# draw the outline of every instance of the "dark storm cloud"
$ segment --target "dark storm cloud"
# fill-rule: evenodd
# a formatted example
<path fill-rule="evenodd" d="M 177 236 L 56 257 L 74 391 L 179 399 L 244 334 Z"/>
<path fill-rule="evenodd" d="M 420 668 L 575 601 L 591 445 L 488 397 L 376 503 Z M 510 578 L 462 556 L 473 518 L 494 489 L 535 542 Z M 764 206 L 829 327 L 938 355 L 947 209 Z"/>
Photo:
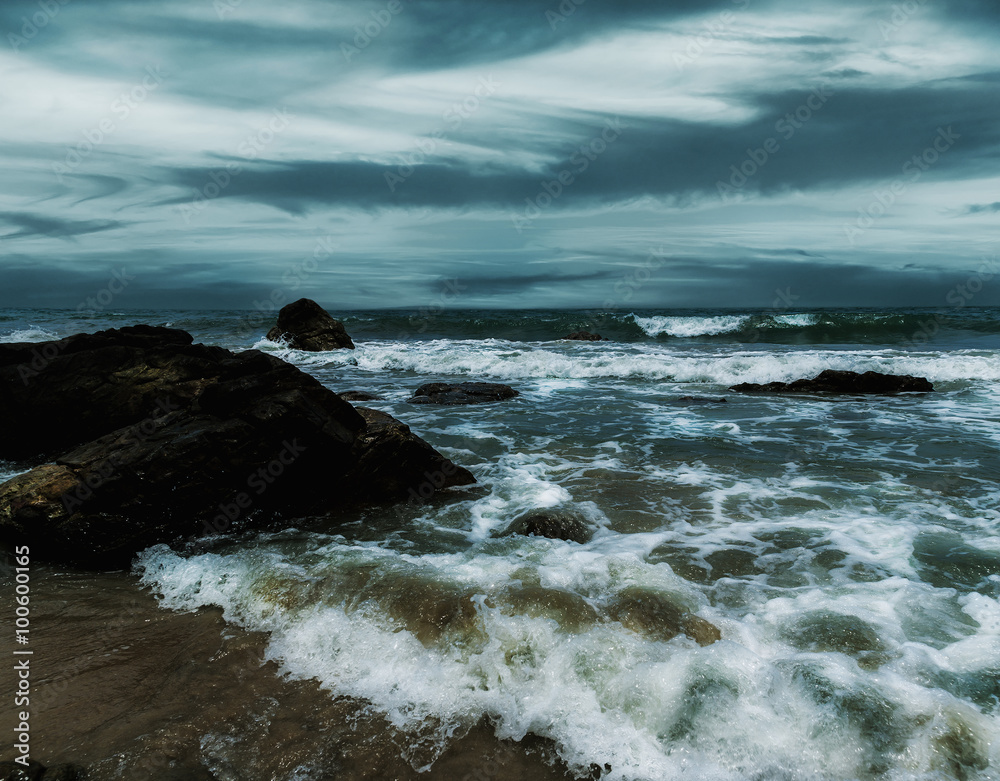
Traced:
<path fill-rule="evenodd" d="M 882 268 L 865 263 L 828 261 L 797 262 L 788 260 L 752 258 L 745 255 L 724 262 L 709 258 L 677 257 L 663 258 L 659 267 L 635 295 L 616 306 L 685 306 L 686 302 L 699 301 L 710 307 L 771 309 L 784 312 L 836 306 L 881 307 L 887 300 L 904 301 L 907 305 L 953 309 L 948 294 L 976 276 L 978 265 L 963 271 L 944 271 L 934 267 Z M 976 306 L 1000 305 L 1000 291 L 986 288 L 977 296 Z M 633 268 L 638 268 L 643 258 L 633 257 Z"/>
<path fill-rule="evenodd" d="M 499 276 L 470 276 L 462 278 L 461 283 L 473 295 L 521 294 L 536 288 L 545 288 L 583 282 L 613 278 L 616 273 L 613 268 L 585 273 L 565 273 L 558 271 L 525 275 L 515 274 Z M 436 282 L 433 286 L 435 290 L 441 285 Z"/>
<path fill-rule="evenodd" d="M 471 4 L 464 0 L 441 0 L 429 2 L 412 0 L 407 2 L 402 13 L 410 17 L 409 34 L 382 53 L 400 67 L 436 69 L 441 67 L 494 61 L 535 53 L 551 47 L 561 47 L 596 36 L 607 36 L 617 28 L 635 26 L 656 20 L 667 21 L 694 14 L 745 8 L 751 0 L 674 0 L 668 4 L 654 0 L 492 0 Z"/>
<path fill-rule="evenodd" d="M 993 0 L 950 0 L 946 3 L 932 3 L 927 0 L 910 0 L 921 7 L 926 6 L 930 11 L 938 14 L 952 21 L 964 24 L 975 25 L 985 23 L 1000 24 L 1000 6 Z"/>
<path fill-rule="evenodd" d="M 268 291 L 265 281 L 248 281 L 224 274 L 218 260 L 193 262 L 174 252 L 154 251 L 121 251 L 74 256 L 37 258 L 22 254 L 5 256 L 2 269 L 3 292 L 13 306 L 42 307 L 95 311 L 163 307 L 220 308 L 250 309 L 254 301 L 266 299 Z M 115 293 L 109 299 L 106 290 Z"/>
<path fill-rule="evenodd" d="M 300 214 L 317 206 L 336 204 L 362 208 L 487 206 L 522 209 L 526 200 L 546 202 L 545 192 L 559 191 L 554 208 L 583 204 L 621 202 L 647 195 L 682 202 L 697 197 L 719 198 L 719 182 L 742 194 L 768 194 L 782 191 L 844 185 L 919 174 L 918 179 L 978 175 L 983 161 L 993 158 L 1000 147 L 1000 119 L 981 111 L 994 89 L 971 81 L 944 88 L 925 86 L 894 90 L 839 88 L 823 83 L 812 89 L 768 93 L 746 98 L 755 108 L 755 118 L 739 125 L 632 117 L 604 118 L 596 115 L 575 124 L 577 138 L 549 149 L 547 156 L 556 160 L 542 174 L 518 168 L 470 163 L 456 158 L 427 158 L 427 162 L 389 166 L 368 162 L 297 161 L 243 167 L 240 171 L 215 197 L 245 199 Z M 183 205 L 217 179 L 226 166 L 165 171 L 186 192 L 170 202 Z M 909 162 L 929 149 L 935 151 L 919 166 Z M 560 174 L 573 177 L 569 184 L 558 184 Z M 565 131 L 566 120 L 552 120 Z"/>
<path fill-rule="evenodd" d="M 76 221 L 27 213 L 0 213 L 0 221 L 21 229 L 10 233 L 0 234 L 0 240 L 28 237 L 44 237 L 66 239 L 72 239 L 77 236 L 111 230 L 124 227 L 125 223 L 109 220 Z"/>
<path fill-rule="evenodd" d="M 389 0 L 350 2 L 223 0 L 231 10 L 220 14 L 211 0 L 174 0 L 145 4 L 106 0 L 55 1 L 59 9 L 29 41 L 0 54 L 12 77 L 0 84 L 0 99 L 12 117 L 0 155 L 0 239 L 23 254 L 0 265 L 3 303 L 70 306 L 104 286 L 117 266 L 137 275 L 115 306 L 221 306 L 248 308 L 285 284 L 285 274 L 308 258 L 313 234 L 333 232 L 346 243 L 298 292 L 329 300 L 334 289 L 354 306 L 425 305 L 444 280 L 460 276 L 476 305 L 593 305 L 643 261 L 642 243 L 679 250 L 634 300 L 644 305 L 769 306 L 777 289 L 795 288 L 803 306 L 898 302 L 937 305 L 972 256 L 992 238 L 964 216 L 997 213 L 990 182 L 1000 155 L 1000 122 L 995 106 L 1000 73 L 992 46 L 1000 4 L 984 0 L 871 2 L 858 0 L 806 9 L 790 0 L 411 0 L 386 17 Z M 841 223 L 891 182 L 918 187 L 864 237 L 872 251 L 846 246 Z M 488 73 L 504 85 L 468 120 L 449 126 L 442 113 Z M 109 107 L 154 65 L 166 74 L 153 95 L 122 120 Z M 260 154 L 240 157 L 240 141 L 285 107 L 294 119 Z M 0 0 L 0 33 L 18 32 L 41 4 Z M 52 169 L 82 147 L 103 115 L 117 125 L 59 177 Z M 26 253 L 46 238 L 63 239 L 64 257 Z"/>
<path fill-rule="evenodd" d="M 995 213 L 1000 212 L 1000 201 L 988 204 L 976 204 L 967 206 L 961 214 L 966 215 L 985 213 Z"/>

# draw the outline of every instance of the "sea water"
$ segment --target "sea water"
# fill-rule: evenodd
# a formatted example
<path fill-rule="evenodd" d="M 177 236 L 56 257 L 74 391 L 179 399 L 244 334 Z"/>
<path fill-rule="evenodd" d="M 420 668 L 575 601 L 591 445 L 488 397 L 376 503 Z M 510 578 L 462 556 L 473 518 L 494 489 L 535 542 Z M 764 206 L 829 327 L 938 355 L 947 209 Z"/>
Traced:
<path fill-rule="evenodd" d="M 266 655 L 288 676 L 317 680 L 329 694 L 366 700 L 409 738 L 403 751 L 414 768 L 428 768 L 458 737 L 485 722 L 503 739 L 546 738 L 573 773 L 610 779 L 998 779 L 1000 773 L 1000 310 L 815 311 L 649 311 L 609 314 L 557 311 L 339 312 L 357 350 L 303 353 L 264 339 L 269 323 L 257 313 L 148 311 L 94 314 L 37 310 L 0 312 L 0 339 L 30 342 L 138 322 L 186 328 L 200 341 L 236 350 L 259 349 L 295 364 L 334 391 L 365 390 L 380 398 L 363 404 L 391 413 L 477 478 L 477 485 L 387 509 L 369 509 L 325 527 L 288 517 L 286 530 L 188 550 L 156 546 L 139 555 L 134 571 L 168 611 L 220 606 L 228 622 L 268 633 Z M 827 368 L 923 375 L 935 384 L 934 393 L 878 397 L 748 396 L 728 392 L 730 384 L 808 378 Z M 723 639 L 703 647 L 683 634 L 669 639 L 614 619 L 614 601 L 626 593 L 656 594 L 717 626 Z M 502 380 L 521 392 L 514 400 L 478 406 L 439 407 L 406 402 L 422 382 Z M 596 532 L 587 544 L 534 537 L 497 537 L 517 515 L 550 507 L 584 517 Z M 579 329 L 599 330 L 610 342 L 566 342 L 557 338 Z M 28 467 L 0 462 L 6 476 Z"/>

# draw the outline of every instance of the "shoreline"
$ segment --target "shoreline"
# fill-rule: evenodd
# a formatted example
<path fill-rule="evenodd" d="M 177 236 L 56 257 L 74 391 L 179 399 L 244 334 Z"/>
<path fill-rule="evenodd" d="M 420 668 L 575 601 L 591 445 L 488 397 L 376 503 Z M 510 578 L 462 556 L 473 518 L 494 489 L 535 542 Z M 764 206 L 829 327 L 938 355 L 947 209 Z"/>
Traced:
<path fill-rule="evenodd" d="M 311 680 L 294 680 L 281 675 L 274 661 L 264 661 L 267 634 L 246 631 L 225 622 L 217 608 L 182 614 L 159 607 L 155 598 L 128 573 L 88 573 L 37 566 L 33 583 L 33 664 L 31 757 L 47 766 L 64 763 L 86 768 L 88 781 L 127 779 L 189 780 L 297 778 L 355 780 L 364 779 L 506 781 L 554 781 L 574 778 L 564 766 L 552 765 L 556 754 L 545 740 L 527 738 L 523 743 L 497 740 L 489 726 L 482 723 L 452 744 L 425 773 L 415 770 L 430 759 L 414 737 L 398 731 L 362 701 L 334 695 Z M 0 756 L 0 761 L 10 761 L 16 755 L 8 745 Z M 13 670 L 6 670 L 3 685 L 11 690 Z M 2 621 L 0 631 L 13 631 L 8 621 Z M 4 720 L 14 717 L 6 702 Z"/>

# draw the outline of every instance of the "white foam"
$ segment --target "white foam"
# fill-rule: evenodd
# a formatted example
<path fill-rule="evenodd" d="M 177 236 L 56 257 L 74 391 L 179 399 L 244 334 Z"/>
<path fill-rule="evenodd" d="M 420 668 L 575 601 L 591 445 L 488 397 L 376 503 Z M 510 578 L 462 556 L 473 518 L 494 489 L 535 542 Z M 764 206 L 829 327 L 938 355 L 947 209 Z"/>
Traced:
<path fill-rule="evenodd" d="M 773 316 L 773 319 L 779 324 L 795 327 L 802 327 L 817 324 L 820 318 L 814 314 L 791 314 L 787 315 L 781 315 Z"/>
<path fill-rule="evenodd" d="M 374 342 L 359 344 L 356 350 L 315 353 L 288 350 L 263 339 L 256 344 L 308 370 L 353 368 L 364 374 L 379 374 L 389 371 L 409 371 L 429 377 L 486 377 L 507 380 L 545 379 L 539 391 L 546 394 L 576 388 L 573 384 L 561 385 L 554 381 L 607 378 L 729 385 L 745 382 L 765 383 L 811 377 L 826 369 L 921 375 L 935 383 L 968 380 L 1000 381 L 1000 353 L 966 350 L 943 353 L 919 353 L 890 350 L 792 350 L 770 351 L 727 348 L 695 351 L 654 344 L 603 344 L 599 350 L 579 350 L 578 346 L 536 345 L 495 340 L 439 340 L 412 343 Z"/>
<path fill-rule="evenodd" d="M 57 334 L 39 327 L 29 325 L 27 328 L 15 330 L 9 334 L 0 336 L 0 343 L 37 342 L 42 342 L 58 340 L 61 337 Z"/>
<path fill-rule="evenodd" d="M 918 727 L 933 719 L 958 720 L 987 737 L 1000 735 L 997 722 L 949 696 L 907 680 L 904 669 L 886 668 L 875 678 L 841 653 L 803 655 L 785 642 L 777 629 L 818 608 L 855 612 L 883 630 L 890 647 L 902 635 L 901 614 L 926 597 L 926 590 L 906 601 L 896 598 L 914 587 L 899 579 L 882 584 L 865 584 L 839 596 L 810 591 L 790 600 L 771 600 L 759 619 L 723 617 L 665 566 L 645 564 L 636 551 L 613 554 L 581 547 L 570 550 L 534 539 L 521 556 L 502 558 L 474 552 L 416 557 L 375 548 L 332 543 L 312 551 L 308 569 L 297 565 L 273 547 L 185 558 L 159 545 L 140 556 L 142 580 L 162 593 L 166 605 L 179 610 L 221 605 L 228 620 L 272 633 L 267 655 L 293 676 L 316 678 L 336 694 L 366 698 L 412 738 L 410 761 L 422 769 L 481 718 L 490 717 L 499 737 L 518 740 L 531 733 L 551 738 L 572 771 L 586 773 L 593 763 L 610 765 L 609 780 L 688 778 L 733 781 L 772 776 L 780 770 L 796 778 L 851 779 L 864 775 L 874 739 L 839 700 L 887 702 L 896 724 L 874 723 L 874 729 L 908 729 L 913 763 L 897 768 L 893 779 L 930 779 L 936 762 L 933 742 L 942 732 Z M 728 639 L 704 649 L 683 638 L 658 643 L 608 621 L 582 631 L 566 631 L 551 619 L 511 613 L 489 604 L 488 595 L 526 569 L 536 571 L 543 586 L 574 591 L 594 603 L 634 584 L 675 594 L 724 627 Z M 397 573 L 474 587 L 474 634 L 425 644 L 367 602 L 354 605 L 325 580 L 358 565 L 386 579 Z M 818 694 L 810 680 L 827 680 L 827 694 Z M 639 542 L 639 549 L 656 541 L 649 537 Z"/>
<path fill-rule="evenodd" d="M 706 317 L 684 316 L 664 316 L 642 317 L 631 313 L 632 320 L 648 335 L 653 337 L 663 334 L 675 337 L 692 337 L 725 333 L 737 332 L 743 328 L 750 318 L 746 316 L 718 316 Z"/>

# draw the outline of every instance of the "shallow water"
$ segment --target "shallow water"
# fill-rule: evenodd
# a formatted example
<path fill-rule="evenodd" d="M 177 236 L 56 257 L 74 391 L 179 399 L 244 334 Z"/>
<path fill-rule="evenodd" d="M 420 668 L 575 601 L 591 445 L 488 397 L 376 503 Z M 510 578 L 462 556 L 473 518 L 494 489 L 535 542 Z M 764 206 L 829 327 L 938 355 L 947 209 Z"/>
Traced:
<path fill-rule="evenodd" d="M 489 734 L 527 763 L 523 749 L 539 738 L 571 773 L 617 779 L 1000 779 L 1000 519 L 996 487 L 1000 474 L 1000 334 L 995 311 L 964 312 L 930 339 L 912 338 L 934 312 L 788 313 L 640 313 L 618 316 L 603 332 L 626 340 L 598 343 L 539 341 L 587 325 L 586 314 L 534 313 L 505 319 L 496 313 L 427 316 L 401 314 L 353 313 L 344 317 L 359 349 L 325 354 L 300 353 L 266 341 L 241 313 L 160 313 L 146 320 L 191 328 L 199 339 L 240 350 L 254 346 L 296 363 L 334 390 L 367 389 L 383 399 L 365 404 L 391 413 L 476 476 L 479 484 L 436 499 L 329 521 L 288 518 L 290 530 L 186 552 L 156 546 L 140 556 L 135 572 L 177 621 L 211 620 L 254 631 L 266 668 L 311 685 L 312 696 L 372 704 L 373 734 L 396 736 L 387 752 L 406 769 L 440 771 L 468 740 Z M 919 374 L 935 382 L 935 394 L 846 399 L 800 396 L 742 396 L 726 392 L 729 384 L 810 377 L 825 368 Z M 495 379 L 513 384 L 522 396 L 499 404 L 445 409 L 405 401 L 423 381 Z M 570 508 L 596 530 L 590 543 L 494 535 L 525 510 Z M 622 607 L 639 599 L 688 611 L 720 628 L 722 641 L 707 645 L 659 631 L 657 619 Z M 21 314 L 4 336 L 33 328 L 60 336 L 68 325 L 51 313 L 35 320 Z M 684 395 L 727 403 L 681 404 Z M 282 719 L 283 704 L 261 719 Z"/>

